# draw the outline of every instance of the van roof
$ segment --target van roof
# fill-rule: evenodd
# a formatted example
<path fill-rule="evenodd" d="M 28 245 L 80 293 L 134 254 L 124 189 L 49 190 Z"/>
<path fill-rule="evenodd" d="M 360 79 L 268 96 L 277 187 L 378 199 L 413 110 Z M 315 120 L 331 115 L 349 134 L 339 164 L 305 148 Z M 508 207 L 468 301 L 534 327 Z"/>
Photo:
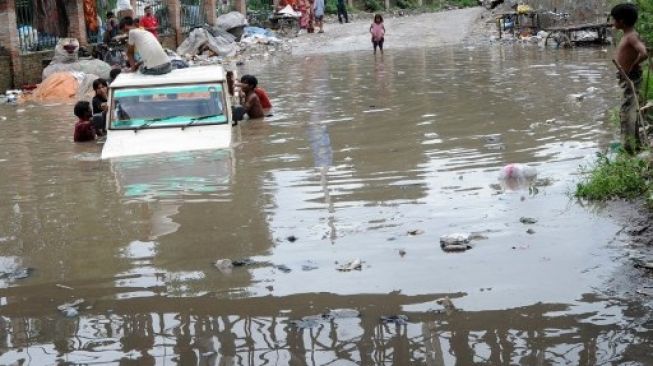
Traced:
<path fill-rule="evenodd" d="M 224 70 L 220 65 L 210 65 L 208 66 L 201 66 L 178 69 L 173 69 L 170 73 L 162 75 L 145 75 L 139 72 L 126 73 L 122 73 L 110 84 L 110 88 L 137 87 L 177 84 L 187 84 L 213 82 L 219 82 L 224 81 L 225 77 Z"/>

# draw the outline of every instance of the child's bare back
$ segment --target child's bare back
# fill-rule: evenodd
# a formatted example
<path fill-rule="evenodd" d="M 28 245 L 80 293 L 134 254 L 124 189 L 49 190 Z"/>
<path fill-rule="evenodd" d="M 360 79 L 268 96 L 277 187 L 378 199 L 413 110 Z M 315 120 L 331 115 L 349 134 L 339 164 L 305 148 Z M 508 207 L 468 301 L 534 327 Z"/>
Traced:
<path fill-rule="evenodd" d="M 615 56 L 616 60 L 626 73 L 638 72 L 640 68 L 640 64 L 646 57 L 647 52 L 646 47 L 640 38 L 638 33 L 632 29 L 630 32 L 625 32 L 623 37 L 618 46 Z"/>

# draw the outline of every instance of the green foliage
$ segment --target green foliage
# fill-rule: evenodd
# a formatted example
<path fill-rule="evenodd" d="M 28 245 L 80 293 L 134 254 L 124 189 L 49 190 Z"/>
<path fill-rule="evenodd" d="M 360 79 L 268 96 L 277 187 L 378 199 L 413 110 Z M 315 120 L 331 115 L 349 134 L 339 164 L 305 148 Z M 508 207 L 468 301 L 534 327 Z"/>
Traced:
<path fill-rule="evenodd" d="M 594 166 L 587 170 L 582 170 L 583 180 L 577 186 L 575 195 L 580 198 L 591 200 L 604 200 L 616 198 L 633 198 L 644 195 L 649 195 L 649 189 L 652 188 L 648 178 L 650 166 L 648 162 L 637 157 L 629 155 L 625 153 L 619 153 L 615 158 L 611 159 L 604 154 L 600 154 Z"/>
<path fill-rule="evenodd" d="M 478 1 L 476 0 L 449 0 L 448 3 L 459 7 L 469 7 L 478 6 Z"/>
<path fill-rule="evenodd" d="M 397 0 L 396 4 L 398 8 L 403 9 L 412 9 L 417 7 L 418 5 L 416 0 Z"/>
<path fill-rule="evenodd" d="M 377 12 L 383 9 L 383 5 L 382 5 L 376 0 L 365 0 L 364 3 L 365 10 L 371 12 Z"/>
<path fill-rule="evenodd" d="M 326 0 L 325 5 L 325 13 L 328 14 L 337 14 L 337 0 Z"/>
<path fill-rule="evenodd" d="M 639 19 L 637 23 L 637 30 L 640 34 L 642 38 L 646 43 L 649 47 L 653 46 L 653 1 L 649 0 L 636 0 L 639 10 Z"/>
<path fill-rule="evenodd" d="M 247 3 L 247 9 L 253 11 L 266 11 L 271 9 L 271 8 L 268 1 L 266 0 L 248 0 Z"/>

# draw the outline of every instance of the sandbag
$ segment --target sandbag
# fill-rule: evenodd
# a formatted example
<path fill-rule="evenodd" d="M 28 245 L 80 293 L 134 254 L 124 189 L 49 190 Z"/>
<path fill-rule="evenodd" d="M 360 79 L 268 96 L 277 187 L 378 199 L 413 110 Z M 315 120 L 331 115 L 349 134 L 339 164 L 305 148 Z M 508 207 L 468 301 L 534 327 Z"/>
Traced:
<path fill-rule="evenodd" d="M 75 100 L 79 89 L 79 82 L 71 72 L 56 72 L 51 75 L 40 84 L 37 87 L 32 94 L 31 99 L 38 101 L 47 101 L 66 102 Z"/>
<path fill-rule="evenodd" d="M 244 15 L 239 12 L 233 11 L 222 15 L 218 17 L 216 23 L 217 27 L 227 30 L 229 30 L 233 28 L 246 26 L 248 24 L 246 19 Z"/>
<path fill-rule="evenodd" d="M 80 71 L 81 71 L 87 74 L 93 74 L 105 79 L 109 79 L 112 68 L 109 64 L 101 60 L 95 59 L 88 60 L 80 60 L 79 63 L 80 67 Z"/>

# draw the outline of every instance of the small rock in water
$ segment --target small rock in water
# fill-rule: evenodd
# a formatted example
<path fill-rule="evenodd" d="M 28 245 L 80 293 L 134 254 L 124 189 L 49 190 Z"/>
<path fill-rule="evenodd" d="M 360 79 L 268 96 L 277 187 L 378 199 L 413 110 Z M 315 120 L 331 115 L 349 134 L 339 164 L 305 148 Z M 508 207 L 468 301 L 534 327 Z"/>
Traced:
<path fill-rule="evenodd" d="M 231 273 L 232 267 L 233 269 L 233 264 L 231 260 L 229 259 L 218 259 L 214 264 L 215 267 L 221 272 L 227 274 Z"/>
<path fill-rule="evenodd" d="M 359 258 L 352 260 L 343 265 L 337 267 L 336 269 L 339 271 L 346 272 L 354 270 L 361 270 L 362 268 L 362 262 Z"/>
<path fill-rule="evenodd" d="M 298 240 L 298 238 L 293 235 L 286 237 L 287 241 L 288 241 L 292 243 Z"/>
<path fill-rule="evenodd" d="M 387 324 L 393 323 L 397 325 L 406 325 L 408 322 L 408 317 L 405 315 L 391 315 L 387 316 L 381 316 L 380 320 L 381 320 L 382 323 Z"/>
<path fill-rule="evenodd" d="M 406 251 L 402 249 L 399 250 L 399 254 L 402 258 L 403 257 L 406 255 Z"/>
<path fill-rule="evenodd" d="M 531 228 L 529 228 L 526 232 L 529 234 L 535 234 L 535 230 L 534 230 Z"/>
<path fill-rule="evenodd" d="M 415 236 L 420 235 L 424 233 L 424 231 L 417 229 L 415 229 L 407 231 L 408 235 Z"/>
<path fill-rule="evenodd" d="M 525 217 L 521 217 L 520 220 L 521 223 L 526 224 L 533 224 L 537 223 L 537 220 L 533 218 Z"/>

